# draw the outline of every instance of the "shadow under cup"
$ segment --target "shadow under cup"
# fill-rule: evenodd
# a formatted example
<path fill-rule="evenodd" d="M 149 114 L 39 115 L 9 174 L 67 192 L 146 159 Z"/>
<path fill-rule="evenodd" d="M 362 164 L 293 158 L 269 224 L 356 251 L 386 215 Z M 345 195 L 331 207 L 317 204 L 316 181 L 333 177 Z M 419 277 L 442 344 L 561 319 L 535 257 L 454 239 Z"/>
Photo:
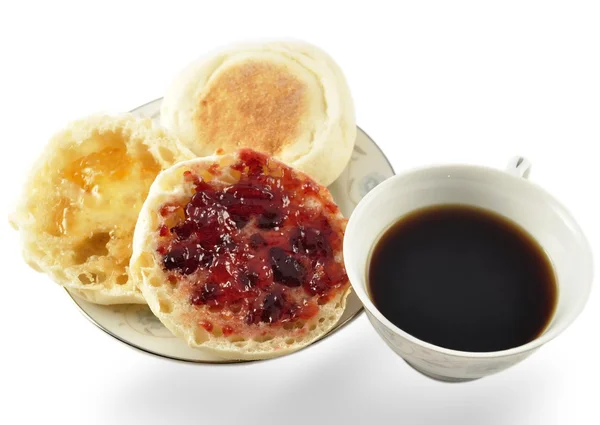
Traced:
<path fill-rule="evenodd" d="M 344 240 L 345 266 L 353 288 L 363 304 L 369 320 L 386 343 L 414 368 L 433 378 L 448 381 L 462 381 L 476 379 L 505 369 L 521 361 L 542 345 L 560 334 L 581 312 L 588 298 L 592 279 L 592 259 L 589 245 L 581 230 L 569 212 L 554 198 L 541 188 L 523 178 L 490 168 L 471 166 L 444 166 L 426 168 L 395 176 L 383 182 L 362 199 L 349 220 Z M 465 204 L 487 209 L 507 217 L 518 224 L 535 238 L 550 258 L 556 276 L 557 290 L 557 302 L 553 317 L 543 333 L 536 339 L 519 347 L 493 352 L 464 352 L 436 346 L 418 339 L 396 327 L 380 313 L 368 296 L 367 281 L 371 251 L 384 232 L 406 214 L 421 208 L 441 204 Z"/>

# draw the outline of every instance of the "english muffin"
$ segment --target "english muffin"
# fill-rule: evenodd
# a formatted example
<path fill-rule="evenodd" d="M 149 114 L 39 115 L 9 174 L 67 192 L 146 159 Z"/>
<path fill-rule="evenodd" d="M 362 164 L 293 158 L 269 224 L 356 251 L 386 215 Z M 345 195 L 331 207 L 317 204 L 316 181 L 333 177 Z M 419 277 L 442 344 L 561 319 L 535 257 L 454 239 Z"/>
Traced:
<path fill-rule="evenodd" d="M 11 219 L 13 226 L 20 231 L 23 244 L 23 257 L 36 270 L 47 273 L 54 281 L 68 288 L 75 294 L 92 302 L 102 304 L 131 303 L 145 303 L 143 297 L 130 278 L 128 268 L 132 247 L 133 232 L 138 215 L 151 184 L 159 172 L 177 162 L 195 157 L 188 149 L 152 123 L 151 119 L 138 119 L 129 114 L 118 116 L 99 115 L 73 122 L 52 138 L 34 167 L 25 185 L 21 201 Z"/>
<path fill-rule="evenodd" d="M 307 174 L 323 185 L 329 185 L 341 174 L 349 160 L 355 143 L 356 129 L 353 103 L 347 83 L 338 65 L 321 49 L 303 42 L 270 42 L 237 45 L 214 52 L 192 63 L 177 76 L 166 92 L 161 106 L 161 123 L 199 156 L 215 154 L 220 148 L 226 154 L 245 147 L 270 155 Z"/>
<path fill-rule="evenodd" d="M 151 309 L 166 327 L 193 347 L 209 351 L 223 358 L 238 359 L 264 359 L 290 353 L 311 343 L 329 331 L 341 317 L 350 288 L 343 264 L 342 241 L 346 222 L 327 189 L 307 176 L 264 154 L 245 149 L 232 154 L 199 158 L 177 164 L 161 173 L 151 187 L 136 226 L 130 269 Z"/>

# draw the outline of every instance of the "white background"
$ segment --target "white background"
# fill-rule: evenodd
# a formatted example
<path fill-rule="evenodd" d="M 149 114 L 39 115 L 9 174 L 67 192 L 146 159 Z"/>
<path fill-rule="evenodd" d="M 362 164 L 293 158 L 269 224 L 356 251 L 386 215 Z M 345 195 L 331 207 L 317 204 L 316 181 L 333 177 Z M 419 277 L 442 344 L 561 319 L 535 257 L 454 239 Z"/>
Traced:
<path fill-rule="evenodd" d="M 371 0 L 359 2 L 245 2 L 135 3 L 102 1 L 94 2 L 2 2 L 0 8 L 0 104 L 2 136 L 2 217 L 9 213 L 28 167 L 51 135 L 70 120 L 98 111 L 125 111 L 160 96 L 173 75 L 197 55 L 225 43 L 261 37 L 295 37 L 320 45 L 340 63 L 353 90 L 358 122 L 385 151 L 397 171 L 428 163 L 463 162 L 500 167 L 514 154 L 526 155 L 534 164 L 531 178 L 552 192 L 573 211 L 597 252 L 600 242 L 600 165 L 597 153 L 600 136 L 600 7 L 598 2 L 461 1 L 384 3 Z M 364 316 L 326 341 L 297 354 L 269 362 L 240 366 L 208 366 L 181 364 L 141 354 L 113 340 L 89 323 L 61 290 L 47 278 L 30 270 L 21 260 L 16 234 L 2 219 L 1 373 L 1 423 L 123 424 L 254 423 L 307 424 L 313 423 L 494 424 L 600 424 L 600 407 L 598 403 L 600 298 L 595 290 L 584 312 L 566 332 L 521 364 L 498 375 L 467 384 L 441 384 L 418 375 L 380 341 Z"/>

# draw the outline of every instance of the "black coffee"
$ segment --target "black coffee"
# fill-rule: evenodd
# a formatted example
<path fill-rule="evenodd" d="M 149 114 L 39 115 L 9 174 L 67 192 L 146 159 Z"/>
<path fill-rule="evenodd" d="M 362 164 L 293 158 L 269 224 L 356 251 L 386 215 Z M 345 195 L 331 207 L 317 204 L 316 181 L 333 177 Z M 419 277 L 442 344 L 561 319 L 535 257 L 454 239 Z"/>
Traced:
<path fill-rule="evenodd" d="M 548 257 L 536 241 L 518 225 L 494 213 L 473 207 L 456 205 L 444 205 L 419 210 L 407 215 L 387 230 L 377 243 L 371 256 L 368 278 L 370 296 L 376 306 L 385 317 L 401 329 L 422 340 L 443 347 L 462 351 L 485 352 L 507 349 L 525 344 L 540 335 L 552 317 L 557 298 L 557 290 L 553 268 Z"/>

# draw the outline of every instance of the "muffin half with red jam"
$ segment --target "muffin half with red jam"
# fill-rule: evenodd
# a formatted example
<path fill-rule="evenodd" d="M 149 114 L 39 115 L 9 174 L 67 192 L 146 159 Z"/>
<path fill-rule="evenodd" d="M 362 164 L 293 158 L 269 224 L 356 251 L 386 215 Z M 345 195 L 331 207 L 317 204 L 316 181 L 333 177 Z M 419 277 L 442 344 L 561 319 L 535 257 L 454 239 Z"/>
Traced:
<path fill-rule="evenodd" d="M 208 350 L 227 359 L 264 359 L 290 353 L 311 343 L 329 331 L 341 317 L 350 288 L 343 264 L 342 242 L 346 221 L 327 189 L 303 174 L 270 157 L 247 149 L 232 154 L 199 158 L 177 164 L 161 173 L 154 182 L 140 214 L 134 236 L 134 250 L 130 265 L 132 273 L 154 314 L 176 335 L 185 339 L 190 346 Z"/>

